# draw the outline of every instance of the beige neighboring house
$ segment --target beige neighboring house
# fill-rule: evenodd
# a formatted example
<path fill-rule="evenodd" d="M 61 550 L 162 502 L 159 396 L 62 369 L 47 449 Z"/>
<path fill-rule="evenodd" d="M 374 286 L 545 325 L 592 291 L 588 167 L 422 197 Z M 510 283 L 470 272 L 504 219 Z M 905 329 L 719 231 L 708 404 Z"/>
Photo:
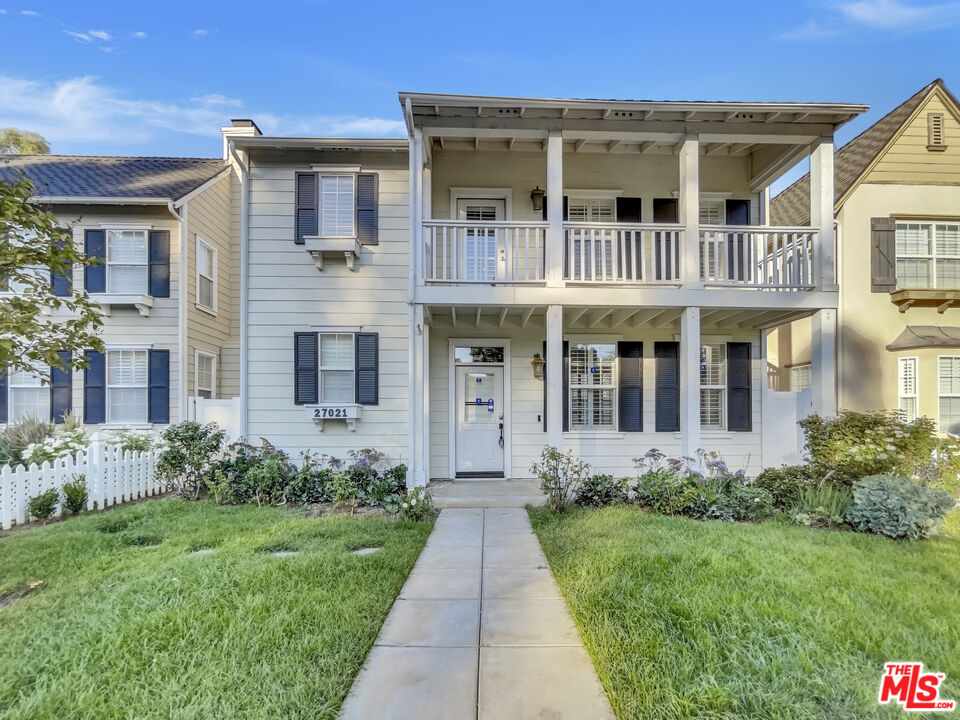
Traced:
<path fill-rule="evenodd" d="M 234 260 L 230 241 L 233 170 L 227 161 L 214 158 L 122 157 L 28 155 L 0 157 L 0 179 L 30 178 L 34 184 L 34 202 L 48 209 L 72 230 L 76 246 L 89 255 L 104 257 L 102 265 L 75 269 L 69 281 L 54 279 L 56 292 L 86 292 L 99 301 L 105 316 L 102 332 L 106 353 L 90 353 L 89 369 L 52 373 L 52 385 L 41 385 L 39 378 L 23 373 L 3 374 L 0 383 L 0 422 L 12 422 L 29 414 L 61 423 L 64 413 L 79 414 L 90 428 L 156 429 L 192 416 L 193 399 L 237 396 L 239 383 L 234 316 Z"/>
<path fill-rule="evenodd" d="M 859 411 L 898 409 L 909 419 L 922 415 L 936 419 L 942 431 L 960 434 L 960 104 L 940 79 L 929 84 L 835 153 L 835 209 L 837 232 L 839 297 L 837 359 L 838 407 Z M 799 390 L 810 380 L 810 320 L 800 320 L 770 333 L 768 340 L 768 372 L 773 388 Z M 770 202 L 771 223 L 779 225 L 808 225 L 809 176 L 805 176 Z"/>

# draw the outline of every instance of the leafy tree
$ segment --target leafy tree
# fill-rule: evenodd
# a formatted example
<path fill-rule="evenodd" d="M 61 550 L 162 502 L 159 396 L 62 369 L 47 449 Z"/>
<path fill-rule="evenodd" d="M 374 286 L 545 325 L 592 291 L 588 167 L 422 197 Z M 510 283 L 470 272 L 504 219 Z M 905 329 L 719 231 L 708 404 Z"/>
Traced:
<path fill-rule="evenodd" d="M 0 368 L 31 371 L 36 365 L 63 366 L 57 351 L 72 351 L 75 367 L 84 367 L 82 351 L 87 348 L 103 351 L 103 345 L 98 335 L 102 322 L 99 306 L 84 293 L 62 297 L 54 294 L 49 273 L 71 278 L 74 265 L 86 266 L 100 261 L 87 257 L 75 247 L 70 232 L 60 227 L 54 216 L 29 202 L 33 186 L 27 178 L 10 183 L 0 180 L 0 287 L 14 289 L 15 293 L 0 295 Z M 56 319 L 50 314 L 57 310 Z"/>
<path fill-rule="evenodd" d="M 2 128 L 0 132 L 0 155 L 7 154 L 49 154 L 50 150 L 49 144 L 43 136 L 36 132 L 21 130 L 13 128 Z"/>

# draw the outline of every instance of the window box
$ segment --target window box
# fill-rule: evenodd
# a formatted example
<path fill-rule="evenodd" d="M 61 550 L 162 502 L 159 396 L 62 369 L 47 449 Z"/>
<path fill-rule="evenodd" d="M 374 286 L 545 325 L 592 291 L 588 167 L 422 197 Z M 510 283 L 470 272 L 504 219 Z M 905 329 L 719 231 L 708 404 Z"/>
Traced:
<path fill-rule="evenodd" d="M 356 271 L 356 262 L 360 256 L 361 245 L 356 237 L 331 237 L 305 236 L 304 241 L 305 248 L 312 258 L 318 270 L 323 271 L 323 260 L 324 253 L 343 253 L 346 260 L 347 268 L 352 271 Z"/>
<path fill-rule="evenodd" d="M 360 419 L 362 412 L 362 406 L 355 403 L 323 403 L 305 406 L 306 415 L 312 419 L 322 432 L 325 420 L 345 420 L 348 430 L 356 431 L 356 421 Z"/>
<path fill-rule="evenodd" d="M 131 293 L 94 293 L 90 295 L 91 300 L 100 304 L 103 309 L 105 315 L 109 316 L 112 307 L 135 307 L 142 316 L 148 317 L 154 304 L 154 299 L 151 295 Z"/>

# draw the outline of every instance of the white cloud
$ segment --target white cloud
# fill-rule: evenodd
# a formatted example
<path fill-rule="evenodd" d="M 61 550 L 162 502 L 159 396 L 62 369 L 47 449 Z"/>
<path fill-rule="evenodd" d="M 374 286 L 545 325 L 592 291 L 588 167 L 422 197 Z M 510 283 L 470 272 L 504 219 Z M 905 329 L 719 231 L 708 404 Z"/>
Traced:
<path fill-rule="evenodd" d="M 106 31 L 102 30 L 91 30 L 87 32 L 90 36 L 104 41 L 108 41 L 112 38 L 110 34 Z"/>
<path fill-rule="evenodd" d="M 21 9 L 20 14 L 25 16 L 40 17 L 41 14 L 39 12 L 31 10 L 22 10 Z"/>
<path fill-rule="evenodd" d="M 138 39 L 143 39 L 147 37 L 147 33 L 142 31 L 132 32 L 132 37 Z"/>
<path fill-rule="evenodd" d="M 909 4 L 900 0 L 848 0 L 841 2 L 827 2 L 826 8 L 830 14 L 823 21 L 811 19 L 803 25 L 780 35 L 784 39 L 804 40 L 822 38 L 861 29 L 894 32 L 922 32 L 950 27 L 960 22 L 960 3 L 956 2 L 933 4 Z"/>
<path fill-rule="evenodd" d="M 0 9 L 0 15 L 6 15 L 7 13 L 7 11 L 3 9 Z"/>
<path fill-rule="evenodd" d="M 183 134 L 216 137 L 220 128 L 241 109 L 245 117 L 253 117 L 266 134 L 320 136 L 404 136 L 404 123 L 400 120 L 349 115 L 312 115 L 271 113 L 263 109 L 248 108 L 241 99 L 211 93 L 181 102 L 171 102 L 129 97 L 113 88 L 99 84 L 95 77 L 84 76 L 54 83 L 0 75 L 0 126 L 27 127 L 42 134 L 52 143 L 79 142 L 104 142 L 133 145 L 149 142 L 164 134 Z"/>
<path fill-rule="evenodd" d="M 91 42 L 92 38 L 88 34 L 67 30 L 63 30 L 63 32 L 76 39 L 85 42 Z"/>
<path fill-rule="evenodd" d="M 192 35 L 195 39 L 209 35 L 209 31 L 205 29 L 197 29 L 193 31 Z"/>
<path fill-rule="evenodd" d="M 795 40 L 807 40 L 827 37 L 839 34 L 840 30 L 834 27 L 829 27 L 821 24 L 812 19 L 803 25 L 781 34 L 780 38 Z"/>

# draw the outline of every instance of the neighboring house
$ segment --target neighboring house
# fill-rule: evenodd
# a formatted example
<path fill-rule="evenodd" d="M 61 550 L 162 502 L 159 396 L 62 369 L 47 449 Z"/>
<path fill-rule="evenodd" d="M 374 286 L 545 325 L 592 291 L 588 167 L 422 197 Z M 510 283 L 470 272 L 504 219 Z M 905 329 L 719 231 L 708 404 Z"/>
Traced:
<path fill-rule="evenodd" d="M 766 411 L 764 331 L 792 320 L 811 316 L 816 359 L 812 368 L 813 404 L 823 413 L 834 413 L 834 333 L 838 293 L 833 271 L 833 133 L 867 107 L 836 104 L 560 100 L 400 94 L 408 141 L 261 137 L 254 126 L 224 128 L 226 153 L 240 173 L 238 212 L 241 435 L 265 438 L 294 453 L 309 451 L 343 457 L 349 450 L 372 446 L 408 463 L 411 484 L 438 478 L 489 476 L 525 477 L 546 443 L 575 452 L 600 472 L 625 475 L 648 449 L 692 457 L 699 448 L 718 451 L 731 465 L 756 472 L 784 422 Z M 770 228 L 767 215 L 767 186 L 809 154 L 815 181 L 805 200 L 814 227 Z"/>
<path fill-rule="evenodd" d="M 908 420 L 923 415 L 936 419 L 942 431 L 960 434 L 960 104 L 938 78 L 836 152 L 834 201 L 839 251 L 838 407 L 859 411 L 899 409 Z M 769 358 L 773 380 L 782 390 L 802 381 L 809 363 L 810 321 L 800 321 L 771 333 Z M 771 201 L 771 220 L 776 223 L 807 226 L 809 218 L 804 199 L 810 189 L 807 175 Z"/>
<path fill-rule="evenodd" d="M 0 157 L 0 179 L 12 180 L 24 175 L 34 181 L 34 202 L 50 210 L 72 233 L 77 247 L 105 262 L 85 268 L 76 268 L 71 279 L 53 281 L 57 293 L 86 292 L 99 302 L 105 316 L 102 331 L 106 353 L 87 351 L 88 369 L 52 373 L 52 385 L 42 385 L 38 377 L 23 373 L 3 374 L 0 383 L 0 423 L 30 415 L 61 422 L 66 413 L 78 413 L 91 428 L 154 428 L 189 417 L 188 398 L 236 395 L 239 382 L 237 363 L 220 361 L 231 339 L 231 296 L 234 280 L 231 270 L 231 169 L 223 160 L 190 158 L 58 156 L 56 155 Z"/>

